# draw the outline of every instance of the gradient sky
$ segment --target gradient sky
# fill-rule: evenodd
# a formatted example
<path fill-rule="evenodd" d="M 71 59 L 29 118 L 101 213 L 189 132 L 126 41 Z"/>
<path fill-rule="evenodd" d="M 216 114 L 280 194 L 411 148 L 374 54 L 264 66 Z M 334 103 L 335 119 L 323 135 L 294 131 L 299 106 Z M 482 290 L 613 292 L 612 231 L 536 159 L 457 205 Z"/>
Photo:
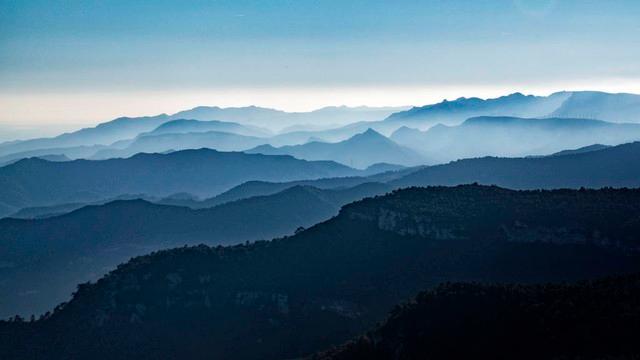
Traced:
<path fill-rule="evenodd" d="M 0 123 L 17 125 L 93 123 L 118 116 L 172 112 L 197 105 L 261 105 L 293 110 L 304 110 L 331 104 L 366 105 L 418 105 L 460 96 L 488 97 L 516 91 L 543 94 L 562 89 L 591 89 L 613 91 L 640 92 L 640 1 L 504 0 L 489 1 L 329 0 L 107 1 L 0 0 Z"/>

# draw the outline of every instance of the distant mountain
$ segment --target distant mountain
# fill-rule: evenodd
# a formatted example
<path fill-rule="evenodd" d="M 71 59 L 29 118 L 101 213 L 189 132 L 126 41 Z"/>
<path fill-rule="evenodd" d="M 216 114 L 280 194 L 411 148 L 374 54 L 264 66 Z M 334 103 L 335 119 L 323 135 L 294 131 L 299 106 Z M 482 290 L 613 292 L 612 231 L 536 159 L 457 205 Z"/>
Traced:
<path fill-rule="evenodd" d="M 255 127 L 266 127 L 272 129 L 281 129 L 292 125 L 325 123 L 332 126 L 341 126 L 355 122 L 380 120 L 385 118 L 393 112 L 406 109 L 406 107 L 387 107 L 377 108 L 359 107 L 355 108 L 343 107 L 329 107 L 310 112 L 289 113 L 282 111 L 251 106 L 235 108 L 226 108 L 202 106 L 170 115 L 164 114 L 155 116 L 141 117 L 123 117 L 91 127 L 53 137 L 0 143 L 0 156 L 21 152 L 44 149 L 99 145 L 109 145 L 115 142 L 134 138 L 140 134 L 152 131 L 165 123 L 175 120 L 191 120 L 218 121 L 218 128 L 210 130 L 230 132 L 245 135 L 255 136 L 264 130 Z M 243 130 L 231 131 L 229 127 L 223 130 L 224 123 L 233 122 L 242 124 Z M 183 123 L 179 123 L 167 126 L 176 132 L 185 132 L 178 128 L 193 126 Z M 213 124 L 197 125 L 197 127 L 210 126 L 215 127 Z"/>
<path fill-rule="evenodd" d="M 585 91 L 581 92 L 558 92 L 546 97 L 526 95 L 518 93 L 493 99 L 463 98 L 420 107 L 408 108 L 329 107 L 309 112 L 292 113 L 253 106 L 236 108 L 198 107 L 171 115 L 163 114 L 155 116 L 134 118 L 123 117 L 88 128 L 55 137 L 0 143 L 0 157 L 22 152 L 58 149 L 55 153 L 47 150 L 46 154 L 63 154 L 72 158 L 87 157 L 91 155 L 75 156 L 59 150 L 83 146 L 104 145 L 122 149 L 126 144 L 115 142 L 130 141 L 138 135 L 152 131 L 166 123 L 172 123 L 157 131 L 176 133 L 210 131 L 232 132 L 240 135 L 261 137 L 266 135 L 263 128 L 274 130 L 294 129 L 320 125 L 322 129 L 290 131 L 272 137 L 268 143 L 274 146 L 295 145 L 317 140 L 332 142 L 342 141 L 369 128 L 388 135 L 402 126 L 425 129 L 437 124 L 456 125 L 471 117 L 484 116 L 533 117 L 537 118 L 552 117 L 588 118 L 616 122 L 637 122 L 640 114 L 640 95 L 626 94 L 611 94 Z"/>
<path fill-rule="evenodd" d="M 7 218 L 18 219 L 43 219 L 63 215 L 87 206 L 94 206 L 101 205 L 120 200 L 143 200 L 156 203 L 159 203 L 160 199 L 155 198 L 143 195 L 143 194 L 125 194 L 116 197 L 97 201 L 89 202 L 63 203 L 48 206 L 26 207 L 6 216 Z"/>
<path fill-rule="evenodd" d="M 172 152 L 168 154 L 141 154 L 125 159 L 116 159 L 96 161 L 80 160 L 65 162 L 51 162 L 38 159 L 28 159 L 0 168 L 0 204 L 7 208 L 13 208 L 13 212 L 25 207 L 42 206 L 73 202 L 85 202 L 111 198 L 124 194 L 145 194 L 149 196 L 163 197 L 180 192 L 188 192 L 200 197 L 213 196 L 249 180 L 287 181 L 358 175 L 363 172 L 329 161 L 307 161 L 295 159 L 289 156 L 268 156 L 256 154 L 235 153 L 202 149 Z"/>
<path fill-rule="evenodd" d="M 46 148 L 21 152 L 13 153 L 0 157 L 0 166 L 5 166 L 16 161 L 33 157 L 44 158 L 50 158 L 57 155 L 60 159 L 63 156 L 71 160 L 82 158 L 87 158 L 94 155 L 97 152 L 108 147 L 104 145 L 92 145 L 90 146 L 80 146 L 56 148 Z"/>
<path fill-rule="evenodd" d="M 357 187 L 378 186 L 369 184 L 379 184 L 398 179 L 420 169 L 420 167 L 396 169 L 397 165 L 377 164 L 362 171 L 363 176 L 356 176 L 282 182 L 248 181 L 232 188 L 216 196 L 201 200 L 189 193 L 178 193 L 162 198 L 154 197 L 141 194 L 127 194 L 116 197 L 98 201 L 79 203 L 63 203 L 49 206 L 27 207 L 7 215 L 7 217 L 24 219 L 45 218 L 65 214 L 89 205 L 99 205 L 116 200 L 137 199 L 143 199 L 156 204 L 182 206 L 197 209 L 209 208 L 233 201 L 259 196 L 271 195 L 296 186 L 314 187 L 320 189 L 326 189 L 343 190 Z"/>
<path fill-rule="evenodd" d="M 4 143 L 0 144 L 0 156 L 3 156 L 14 153 L 41 149 L 62 148 L 97 145 L 108 145 L 119 140 L 132 138 L 143 132 L 150 131 L 162 124 L 170 119 L 168 115 L 163 114 L 157 116 L 133 118 L 124 117 L 100 124 L 94 127 L 84 129 L 50 138 L 43 138 L 21 141 Z"/>
<path fill-rule="evenodd" d="M 549 156 L 557 156 L 570 155 L 583 153 L 601 150 L 604 149 L 611 147 L 610 145 L 597 144 L 593 144 L 575 149 L 565 150 L 554 153 Z"/>
<path fill-rule="evenodd" d="M 116 201 L 104 205 L 84 207 L 62 216 L 38 220 L 2 219 L 0 226 L 0 264 L 4 264 L 0 277 L 0 319 L 16 314 L 42 313 L 68 298 L 77 283 L 97 279 L 123 261 L 156 250 L 189 244 L 205 243 L 212 245 L 241 243 L 291 234 L 299 227 L 307 227 L 336 215 L 341 206 L 368 196 L 383 194 L 391 190 L 387 185 L 371 183 L 341 190 L 323 190 L 307 186 L 293 186 L 268 196 L 258 196 L 226 203 L 217 207 L 195 210 L 182 207 L 159 205 L 140 200 Z"/>
<path fill-rule="evenodd" d="M 0 323 L 0 355 L 3 359 L 62 358 L 90 358 L 94 359 L 135 358 L 139 359 L 164 358 L 279 359 L 298 358 L 346 341 L 373 327 L 395 304 L 413 297 L 418 291 L 449 281 L 522 282 L 570 281 L 640 270 L 637 235 L 640 231 L 640 190 L 572 190 L 517 192 L 492 187 L 464 186 L 455 188 L 408 189 L 346 205 L 338 216 L 286 238 L 229 247 L 202 246 L 164 251 L 133 259 L 94 283 L 80 285 L 72 300 L 57 307 L 54 312 L 33 323 L 16 321 Z M 139 227 L 126 212 L 120 214 L 126 225 L 117 228 L 131 239 Z M 458 325 L 442 331 L 463 331 Z M 457 307 L 458 303 L 445 302 L 443 306 Z M 492 317 L 490 324 L 501 325 Z M 578 306 L 590 299 L 583 297 Z"/>
<path fill-rule="evenodd" d="M 640 355 L 640 277 L 636 275 L 606 279 L 587 283 L 525 286 L 521 285 L 491 285 L 462 283 L 444 284 L 433 290 L 422 292 L 410 303 L 398 306 L 380 327 L 343 346 L 311 357 L 316 360 L 405 359 L 409 360 L 428 359 L 560 359 L 632 359 Z"/>
<path fill-rule="evenodd" d="M 549 115 L 556 117 L 562 117 L 598 119 L 614 122 L 623 122 L 640 123 L 640 95 L 620 93 L 615 94 L 591 91 L 585 91 L 581 92 L 573 92 L 569 98 L 563 102 L 561 106 Z"/>
<path fill-rule="evenodd" d="M 269 130 L 249 125 L 243 125 L 236 123 L 223 121 L 213 120 L 202 121 L 198 120 L 190 120 L 180 119 L 178 120 L 172 120 L 164 123 L 152 131 L 138 135 L 141 136 L 153 136 L 165 134 L 203 133 L 212 131 L 230 133 L 240 135 L 256 137 L 265 137 L 273 135 Z"/>
<path fill-rule="evenodd" d="M 221 151 L 239 151 L 246 150 L 259 145 L 264 144 L 269 140 L 263 138 L 239 135 L 232 133 L 215 131 L 182 133 L 168 133 L 152 135 L 156 131 L 138 137 L 134 140 L 130 142 L 123 148 L 114 147 L 100 150 L 93 155 L 91 159 L 125 158 L 140 153 L 161 153 L 170 150 L 174 151 L 206 148 Z"/>
<path fill-rule="evenodd" d="M 45 155 L 33 156 L 29 156 L 22 158 L 15 159 L 9 160 L 5 162 L 0 161 L 0 167 L 8 165 L 16 162 L 22 159 L 26 158 L 30 158 L 32 157 L 44 160 L 51 161 L 71 161 L 71 159 L 65 155 L 63 154 L 43 154 Z"/>
<path fill-rule="evenodd" d="M 625 122 L 640 123 L 640 95 L 628 94 L 614 94 L 590 91 L 564 92 L 551 93 L 548 97 L 527 95 L 517 93 L 493 99 L 463 98 L 420 107 L 415 107 L 405 111 L 392 114 L 384 121 L 397 123 L 415 128 L 425 129 L 439 123 L 447 125 L 456 125 L 470 117 L 487 116 L 519 117 L 532 118 L 551 117 L 596 119 L 613 122 Z"/>
<path fill-rule="evenodd" d="M 331 160 L 357 168 L 364 168 L 380 162 L 409 166 L 424 164 L 427 160 L 412 150 L 399 145 L 382 135 L 369 128 L 365 133 L 358 134 L 346 140 L 336 143 L 312 142 L 301 145 L 285 146 L 278 148 L 268 145 L 263 145 L 247 151 L 249 153 L 260 153 L 268 155 L 290 155 L 300 159 L 313 160 Z"/>
<path fill-rule="evenodd" d="M 323 108 L 309 112 L 295 112 L 291 113 L 277 110 L 253 106 L 236 108 L 225 108 L 201 106 L 193 109 L 176 113 L 171 117 L 180 118 L 202 120 L 223 119 L 227 121 L 231 121 L 279 130 L 296 125 L 314 125 L 325 124 L 335 126 L 342 126 L 356 122 L 381 120 L 395 112 L 404 110 L 408 107 L 348 107 L 344 106 Z"/>
<path fill-rule="evenodd" d="M 406 111 L 392 114 L 384 121 L 391 122 L 398 122 L 411 127 L 426 128 L 439 123 L 443 124 L 456 125 L 471 117 L 486 116 L 531 117 L 543 117 L 550 114 L 561 106 L 572 94 L 568 92 L 558 92 L 547 97 L 541 96 L 525 95 L 517 93 L 492 99 L 468 98 L 463 97 L 452 101 L 445 100 L 439 103 L 420 107 L 414 107 Z"/>
<path fill-rule="evenodd" d="M 481 156 L 502 156 L 512 157 L 536 155 L 546 155 L 560 151 L 600 143 L 615 145 L 640 140 L 640 124 L 617 124 L 597 120 L 558 118 L 530 119 L 507 117 L 474 117 L 457 126 L 437 125 L 424 132 L 413 129 L 402 128 L 392 134 L 391 139 L 403 145 L 408 146 L 441 162 Z"/>
<path fill-rule="evenodd" d="M 473 183 L 492 184 L 517 189 L 561 188 L 640 187 L 640 170 L 632 165 L 640 160 L 640 141 L 591 151 L 584 151 L 558 156 L 515 158 L 504 158 L 490 157 L 466 159 L 441 165 L 410 168 L 365 176 L 369 171 L 361 171 L 362 176 L 356 176 L 282 182 L 249 181 L 214 197 L 203 200 L 181 199 L 154 199 L 159 203 L 199 208 L 215 206 L 227 202 L 254 196 L 269 195 L 297 185 L 307 185 L 326 189 L 331 188 L 350 187 L 369 182 L 385 183 L 396 189 L 409 186 L 454 185 Z M 24 209 L 30 216 L 56 213 L 56 206 L 37 209 Z M 18 210 L 14 207 L 3 211 L 8 215 Z M 87 203 L 71 204 L 70 209 L 81 207 Z"/>
<path fill-rule="evenodd" d="M 473 183 L 491 184 L 514 189 L 542 189 L 586 187 L 590 188 L 611 187 L 640 187 L 640 167 L 633 165 L 640 162 L 640 141 L 606 148 L 601 150 L 560 156 L 550 156 L 535 158 L 505 158 L 489 157 L 460 160 L 446 164 L 427 167 L 413 172 L 399 179 L 392 180 L 389 184 L 395 187 L 440 185 L 453 185 Z"/>

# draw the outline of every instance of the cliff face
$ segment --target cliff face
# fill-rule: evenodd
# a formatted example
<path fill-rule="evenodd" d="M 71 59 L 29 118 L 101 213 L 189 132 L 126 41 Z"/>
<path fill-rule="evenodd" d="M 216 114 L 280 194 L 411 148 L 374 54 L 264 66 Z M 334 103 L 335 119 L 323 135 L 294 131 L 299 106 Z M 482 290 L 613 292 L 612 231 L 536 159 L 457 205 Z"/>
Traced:
<path fill-rule="evenodd" d="M 439 241 L 474 239 L 481 241 L 498 240 L 521 243 L 586 244 L 635 252 L 640 250 L 639 241 L 633 237 L 640 229 L 639 205 L 634 202 L 640 193 L 636 190 L 597 190 L 513 191 L 490 187 L 472 186 L 459 186 L 454 196 L 447 196 L 447 188 L 409 189 L 395 194 L 394 198 L 383 201 L 379 198 L 369 199 L 344 207 L 340 215 L 353 219 L 371 223 L 381 230 L 391 232 L 401 236 L 416 236 Z M 612 198 L 607 199 L 602 195 L 608 192 Z"/>

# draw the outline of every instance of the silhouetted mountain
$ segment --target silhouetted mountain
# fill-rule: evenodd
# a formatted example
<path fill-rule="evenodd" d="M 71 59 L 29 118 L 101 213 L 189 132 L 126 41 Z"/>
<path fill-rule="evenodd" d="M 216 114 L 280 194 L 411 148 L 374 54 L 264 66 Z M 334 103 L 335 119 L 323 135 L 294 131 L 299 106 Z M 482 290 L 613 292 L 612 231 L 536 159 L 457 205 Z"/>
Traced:
<path fill-rule="evenodd" d="M 374 130 L 370 129 L 346 140 L 336 143 L 312 142 L 301 145 L 285 146 L 278 148 L 268 145 L 263 145 L 247 151 L 249 153 L 260 153 L 268 155 L 290 155 L 300 159 L 313 160 L 333 160 L 357 168 L 364 168 L 382 162 L 411 166 L 426 163 L 425 159 L 412 150 L 399 145 Z"/>
<path fill-rule="evenodd" d="M 226 203 L 215 208 L 196 210 L 180 207 L 159 205 L 140 200 L 118 201 L 99 206 L 88 206 L 62 216 L 39 220 L 0 219 L 0 264 L 6 264 L 0 276 L 0 292 L 4 294 L 0 301 L 0 319 L 18 313 L 22 314 L 41 313 L 68 298 L 77 283 L 96 279 L 130 257 L 145 254 L 151 251 L 189 244 L 207 243 L 211 245 L 240 243 L 249 240 L 267 239 L 293 233 L 298 227 L 306 227 L 336 215 L 341 206 L 364 197 L 386 193 L 390 189 L 387 185 L 370 183 L 339 190 L 323 190 L 307 186 L 293 186 L 275 194 Z"/>
<path fill-rule="evenodd" d="M 356 175 L 362 173 L 343 165 L 327 161 L 310 162 L 286 156 L 269 156 L 254 154 L 219 152 L 213 150 L 202 149 L 173 152 L 168 154 L 141 154 L 125 159 L 114 159 L 98 161 L 78 160 L 66 162 L 50 162 L 38 159 L 28 159 L 0 168 L 0 203 L 14 211 L 25 207 L 42 206 L 73 202 L 85 202 L 111 198 L 124 194 L 145 194 L 151 196 L 163 197 L 180 192 L 188 192 L 200 197 L 213 196 L 241 183 L 251 180 L 286 181 Z"/>
<path fill-rule="evenodd" d="M 296 185 L 308 185 L 324 189 L 332 188 L 349 187 L 369 182 L 388 183 L 393 189 L 409 186 L 454 185 L 473 183 L 492 184 L 517 189 L 603 187 L 640 187 L 640 170 L 632 165 L 640 160 L 640 143 L 631 143 L 607 148 L 601 150 L 554 156 L 519 158 L 498 158 L 490 157 L 461 160 L 442 165 L 418 167 L 375 174 L 376 175 L 305 180 L 278 183 L 261 181 L 250 181 L 215 197 L 200 201 L 173 199 L 155 199 L 160 203 L 185 206 L 196 208 L 209 207 L 226 202 L 254 196 L 272 194 Z M 28 209 L 29 214 L 47 214 L 56 213 L 55 206 L 42 209 Z M 15 206 L 3 211 L 7 215 L 16 211 Z M 87 203 L 71 205 L 76 208 Z"/>
<path fill-rule="evenodd" d="M 420 107 L 414 107 L 406 111 L 394 113 L 384 121 L 390 122 L 398 122 L 412 127 L 425 128 L 439 123 L 444 124 L 458 124 L 470 117 L 487 116 L 532 117 L 543 117 L 550 114 L 561 106 L 564 101 L 570 97 L 572 93 L 564 92 L 559 92 L 546 97 L 541 96 L 525 95 L 517 93 L 492 99 L 468 98 L 463 97 L 452 101 L 445 100 L 439 103 Z"/>
<path fill-rule="evenodd" d="M 382 326 L 345 345 L 310 358 L 315 360 L 470 359 L 630 359 L 640 357 L 640 275 L 605 279 L 588 283 L 528 286 L 518 285 L 490 285 L 459 283 L 449 283 L 419 294 L 413 302 L 396 307 Z"/>
<path fill-rule="evenodd" d="M 557 156 L 570 155 L 583 153 L 601 150 L 604 149 L 611 147 L 610 145 L 597 144 L 593 144 L 575 149 L 565 150 L 554 153 L 548 156 Z"/>
<path fill-rule="evenodd" d="M 387 164 L 376 164 L 362 171 L 363 176 L 358 176 L 314 179 L 284 182 L 248 181 L 213 197 L 201 200 L 188 193 L 180 193 L 161 198 L 137 194 L 132 195 L 128 194 L 100 201 L 80 203 L 65 203 L 48 206 L 32 207 L 27 207 L 6 216 L 9 217 L 26 219 L 45 218 L 64 214 L 89 205 L 99 205 L 116 200 L 135 199 L 141 198 L 157 204 L 183 206 L 198 209 L 213 207 L 225 203 L 257 196 L 271 195 L 295 186 L 309 186 L 321 189 L 332 189 L 341 190 L 369 183 L 385 183 L 402 177 L 421 168 L 421 167 L 395 169 L 399 167 Z"/>
<path fill-rule="evenodd" d="M 600 142 L 613 145 L 640 140 L 640 124 L 616 124 L 596 120 L 555 118 L 535 119 L 528 119 L 508 117 L 477 117 L 466 120 L 463 124 L 451 127 L 440 125 L 435 126 L 425 132 L 403 128 L 395 132 L 391 137 L 395 141 L 410 147 L 441 162 L 481 156 L 514 156 L 545 155 L 568 149 L 581 147 Z"/>
<path fill-rule="evenodd" d="M 393 187 L 466 184 L 476 182 L 483 184 L 491 184 L 514 189 L 533 189 L 572 188 L 587 187 L 591 188 L 610 187 L 640 187 L 640 167 L 633 166 L 640 161 L 640 141 L 590 152 L 560 156 L 549 156 L 537 158 L 503 158 L 489 157 L 461 160 L 442 165 L 427 167 L 390 182 Z"/>
<path fill-rule="evenodd" d="M 557 117 L 563 117 L 599 119 L 614 122 L 625 122 L 640 123 L 640 95 L 620 93 L 614 94 L 592 91 L 583 91 L 581 92 L 572 92 L 570 97 L 557 109 L 549 115 Z"/>
<path fill-rule="evenodd" d="M 126 194 L 116 197 L 98 201 L 90 202 L 63 203 L 49 206 L 31 207 L 24 208 L 7 216 L 7 218 L 20 219 L 43 219 L 63 215 L 87 206 L 94 206 L 101 205 L 120 200 L 145 200 L 151 202 L 157 203 L 162 200 L 140 194 Z"/>
<path fill-rule="evenodd" d="M 120 149 L 116 147 L 104 149 L 99 151 L 90 158 L 97 159 L 122 158 L 131 156 L 140 153 L 160 153 L 170 150 L 177 151 L 182 150 L 206 148 L 221 151 L 239 151 L 249 149 L 269 141 L 264 138 L 246 136 L 224 132 L 210 131 L 208 132 L 178 133 L 169 133 L 158 135 L 147 135 L 139 136 L 125 147 Z"/>
<path fill-rule="evenodd" d="M 397 303 L 408 299 L 419 291 L 445 281 L 537 282 L 577 280 L 639 270 L 640 194 L 640 190 L 571 190 L 518 192 L 492 187 L 464 186 L 455 188 L 405 189 L 385 196 L 367 199 L 343 207 L 338 216 L 287 238 L 231 247 L 192 247 L 159 252 L 130 260 L 95 283 L 81 285 L 69 303 L 58 306 L 54 312 L 33 323 L 11 322 L 0 323 L 0 355 L 3 359 L 58 358 L 181 358 L 282 359 L 300 357 L 343 342 L 374 326 Z M 126 234 L 135 231 L 137 223 L 121 228 Z"/>

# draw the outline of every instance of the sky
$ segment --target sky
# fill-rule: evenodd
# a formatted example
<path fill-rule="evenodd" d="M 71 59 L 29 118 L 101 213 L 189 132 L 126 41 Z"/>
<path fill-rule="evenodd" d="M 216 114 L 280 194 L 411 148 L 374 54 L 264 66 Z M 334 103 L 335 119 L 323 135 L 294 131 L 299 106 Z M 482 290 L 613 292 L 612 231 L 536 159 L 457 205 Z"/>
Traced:
<path fill-rule="evenodd" d="M 420 105 L 463 96 L 492 97 L 514 92 L 544 95 L 559 90 L 597 90 L 640 93 L 640 0 L 579 1 L 567 0 L 476 0 L 472 1 L 402 0 L 252 0 L 110 1 L 0 0 L 0 132 L 30 130 L 45 132 L 83 124 L 93 124 L 123 115 L 133 116 L 175 112 L 198 105 L 241 106 L 250 104 L 289 110 L 304 111 L 328 105 Z"/>

